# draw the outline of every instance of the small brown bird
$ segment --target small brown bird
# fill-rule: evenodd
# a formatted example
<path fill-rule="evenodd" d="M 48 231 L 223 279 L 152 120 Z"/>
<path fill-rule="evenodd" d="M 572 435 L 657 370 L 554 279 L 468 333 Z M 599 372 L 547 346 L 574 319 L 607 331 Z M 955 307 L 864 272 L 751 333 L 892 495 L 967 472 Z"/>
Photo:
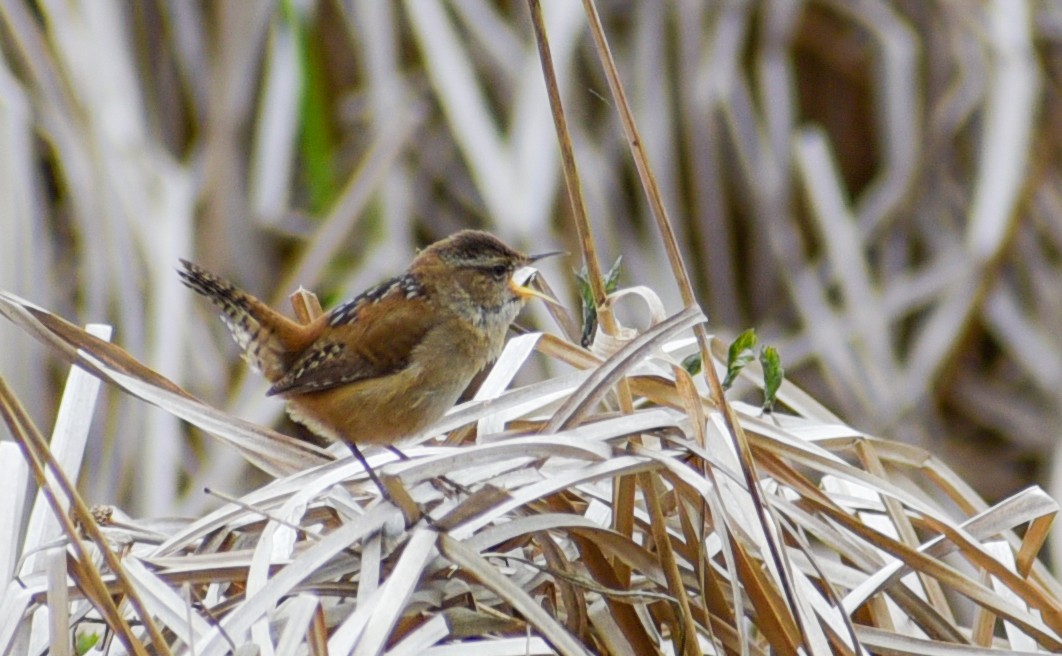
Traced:
<path fill-rule="evenodd" d="M 500 354 L 509 328 L 527 299 L 536 296 L 552 301 L 548 296 L 514 282 L 513 272 L 553 253 L 528 256 L 516 251 L 486 232 L 465 230 L 437 242 L 420 252 L 404 274 L 386 281 L 305 324 L 294 322 L 225 280 L 186 260 L 180 275 L 184 283 L 216 304 L 246 360 L 273 384 L 267 393 L 285 398 L 290 416 L 319 435 L 347 442 L 363 462 L 357 444 L 393 444 L 435 423 L 456 401 L 473 377 Z"/>

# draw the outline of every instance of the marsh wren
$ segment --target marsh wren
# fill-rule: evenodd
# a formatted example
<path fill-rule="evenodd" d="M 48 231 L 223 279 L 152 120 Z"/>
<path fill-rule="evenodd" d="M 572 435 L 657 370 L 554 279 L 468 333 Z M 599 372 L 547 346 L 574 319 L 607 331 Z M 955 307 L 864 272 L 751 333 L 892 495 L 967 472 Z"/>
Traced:
<path fill-rule="evenodd" d="M 514 250 L 487 232 L 464 230 L 431 245 L 417 255 L 405 273 L 377 285 L 306 324 L 294 322 L 227 281 L 183 259 L 182 282 L 220 307 L 224 320 L 247 361 L 273 384 L 266 393 L 284 398 L 291 418 L 319 435 L 349 443 L 364 465 L 357 444 L 391 445 L 430 426 L 451 408 L 476 374 L 499 356 L 509 327 L 529 297 L 552 298 L 515 282 L 513 272 L 553 253 L 528 256 Z"/>

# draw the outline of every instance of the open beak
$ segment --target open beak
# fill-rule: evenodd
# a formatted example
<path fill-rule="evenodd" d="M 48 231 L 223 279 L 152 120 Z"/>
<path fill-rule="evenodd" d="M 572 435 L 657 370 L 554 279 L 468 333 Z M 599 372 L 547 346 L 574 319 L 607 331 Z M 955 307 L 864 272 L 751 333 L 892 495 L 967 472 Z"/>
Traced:
<path fill-rule="evenodd" d="M 525 266 L 516 271 L 510 281 L 510 289 L 521 298 L 526 301 L 532 298 L 537 298 L 551 304 L 562 307 L 562 304 L 551 296 L 526 285 L 538 274 L 535 269 L 531 267 Z M 541 254 L 532 255 L 528 257 L 528 262 L 531 263 L 544 258 L 564 253 L 562 251 L 554 251 Z"/>
<path fill-rule="evenodd" d="M 510 289 L 521 298 L 526 301 L 533 297 L 538 298 L 548 303 L 563 307 L 559 301 L 548 295 L 540 291 L 527 286 L 518 284 L 513 278 L 510 283 Z"/>

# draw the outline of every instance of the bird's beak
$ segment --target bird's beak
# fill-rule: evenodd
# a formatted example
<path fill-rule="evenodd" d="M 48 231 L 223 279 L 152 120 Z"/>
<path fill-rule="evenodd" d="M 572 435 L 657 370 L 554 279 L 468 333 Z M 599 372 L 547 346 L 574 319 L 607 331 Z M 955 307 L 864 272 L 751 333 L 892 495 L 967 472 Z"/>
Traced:
<path fill-rule="evenodd" d="M 523 267 L 515 272 L 510 280 L 510 289 L 518 296 L 525 301 L 531 298 L 538 298 L 544 301 L 559 306 L 563 306 L 560 302 L 547 294 L 526 285 L 528 284 L 538 272 L 530 267 Z M 556 253 L 550 253 L 542 256 L 531 256 L 539 258 Z"/>

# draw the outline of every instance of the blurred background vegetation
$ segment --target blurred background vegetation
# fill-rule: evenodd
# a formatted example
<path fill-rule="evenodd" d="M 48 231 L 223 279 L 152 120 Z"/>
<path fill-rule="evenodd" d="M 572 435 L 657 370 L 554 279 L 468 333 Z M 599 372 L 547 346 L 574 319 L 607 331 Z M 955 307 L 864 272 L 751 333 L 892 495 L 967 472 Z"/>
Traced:
<path fill-rule="evenodd" d="M 1062 479 L 1052 482 L 1062 416 L 1062 156 L 1062 3 L 1045 0 L 670 0 L 665 2 L 602 0 L 596 3 L 712 328 L 727 339 L 751 325 L 781 350 L 789 376 L 856 428 L 926 447 L 947 461 L 991 500 L 1036 481 L 1062 499 Z M 251 420 L 276 423 L 283 410 L 244 367 L 212 311 L 181 286 L 173 270 L 179 256 L 197 260 L 279 306 L 299 283 L 320 293 L 328 305 L 402 269 L 415 248 L 463 227 L 485 227 L 526 250 L 577 249 L 526 2 L 477 0 L 218 0 L 3 0 L 0 4 L 0 286 L 74 321 L 113 323 L 116 343 L 197 395 Z M 543 0 L 597 242 L 607 260 L 624 255 L 623 285 L 653 286 L 674 312 L 680 305 L 591 42 L 580 2 Z M 109 391 L 86 464 L 87 498 L 151 515 L 193 511 L 204 502 L 202 485 L 236 488 L 248 468 L 239 457 L 192 433 L 174 418 Z M 64 369 L 27 336 L 0 324 L 0 371 L 45 429 L 50 428 Z M 545 268 L 551 285 L 573 303 L 572 260 Z"/>

